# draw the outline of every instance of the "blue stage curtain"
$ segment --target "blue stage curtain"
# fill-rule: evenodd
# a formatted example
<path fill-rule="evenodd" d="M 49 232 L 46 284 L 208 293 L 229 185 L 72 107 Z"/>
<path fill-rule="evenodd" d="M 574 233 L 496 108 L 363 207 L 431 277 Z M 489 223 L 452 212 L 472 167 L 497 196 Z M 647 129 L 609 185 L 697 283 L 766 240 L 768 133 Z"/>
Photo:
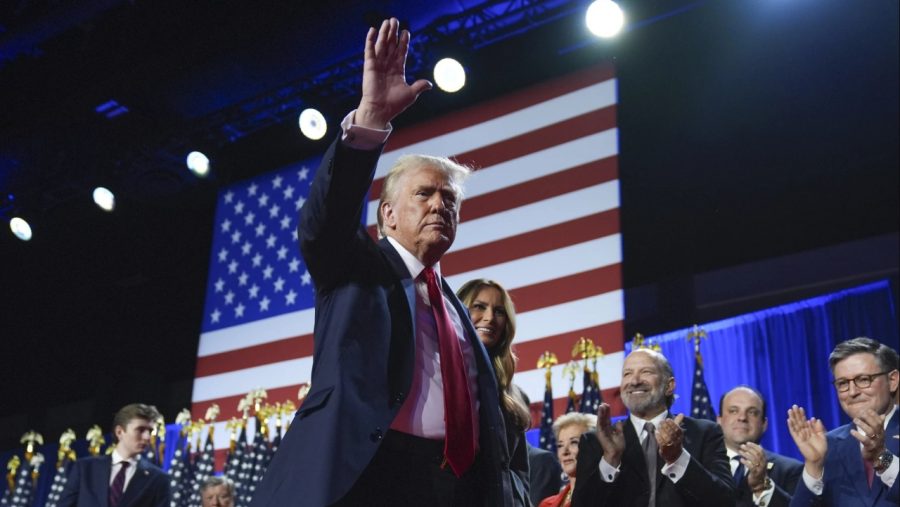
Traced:
<path fill-rule="evenodd" d="M 787 411 L 793 403 L 804 407 L 808 415 L 820 418 L 829 430 L 850 421 L 841 409 L 833 385 L 827 358 L 837 343 L 855 337 L 866 336 L 897 348 L 898 324 L 891 288 L 886 280 L 826 295 L 701 325 L 708 335 L 701 343 L 707 385 L 717 414 L 720 396 L 735 385 L 746 384 L 758 389 L 767 399 L 768 430 L 760 443 L 767 449 L 783 454 L 801 458 L 786 427 Z M 671 412 L 690 414 L 691 379 L 694 367 L 693 345 L 686 337 L 691 328 L 686 328 L 647 338 L 661 347 L 661 351 L 671 362 L 676 380 L 676 399 Z M 624 349 L 629 352 L 632 345 L 629 341 Z"/>

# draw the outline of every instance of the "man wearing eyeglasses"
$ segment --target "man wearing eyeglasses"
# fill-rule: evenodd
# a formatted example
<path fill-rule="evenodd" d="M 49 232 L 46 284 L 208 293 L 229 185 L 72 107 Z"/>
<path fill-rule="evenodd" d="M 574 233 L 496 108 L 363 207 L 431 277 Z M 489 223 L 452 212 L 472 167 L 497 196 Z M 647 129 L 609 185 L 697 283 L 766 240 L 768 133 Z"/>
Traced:
<path fill-rule="evenodd" d="M 838 344 L 830 356 L 829 360 L 840 405 L 853 422 L 827 433 L 820 419 L 813 418 L 807 419 L 804 409 L 795 405 L 788 412 L 788 428 L 805 461 L 803 474 L 790 506 L 880 507 L 897 506 L 899 501 L 897 476 L 900 466 L 898 459 L 898 414 L 896 397 L 900 376 L 897 351 L 870 338 L 859 337 Z"/>

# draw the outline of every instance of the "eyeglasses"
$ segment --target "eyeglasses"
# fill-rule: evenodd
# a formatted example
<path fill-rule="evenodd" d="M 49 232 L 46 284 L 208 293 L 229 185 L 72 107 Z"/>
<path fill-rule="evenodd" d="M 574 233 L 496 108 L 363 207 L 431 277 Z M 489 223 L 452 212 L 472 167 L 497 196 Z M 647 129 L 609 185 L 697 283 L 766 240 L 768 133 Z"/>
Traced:
<path fill-rule="evenodd" d="M 833 381 L 833 384 L 839 392 L 845 392 L 849 390 L 851 381 L 857 388 L 862 389 L 870 387 L 876 377 L 883 375 L 887 375 L 894 370 L 889 371 L 885 371 L 874 374 L 869 374 L 859 375 L 851 379 L 843 379 L 843 378 Z"/>

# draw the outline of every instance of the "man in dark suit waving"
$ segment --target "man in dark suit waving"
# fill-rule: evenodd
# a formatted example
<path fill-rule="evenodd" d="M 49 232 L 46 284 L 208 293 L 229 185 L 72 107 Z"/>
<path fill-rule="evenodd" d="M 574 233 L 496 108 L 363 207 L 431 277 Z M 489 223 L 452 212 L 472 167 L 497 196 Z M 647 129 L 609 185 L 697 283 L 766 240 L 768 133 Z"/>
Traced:
<path fill-rule="evenodd" d="M 799 461 L 766 450 L 759 445 L 759 440 L 767 428 L 766 404 L 761 393 L 749 386 L 741 385 L 734 388 L 724 394 L 720 400 L 718 423 L 722 429 L 727 453 L 737 488 L 737 507 L 787 507 L 802 473 L 803 465 Z"/>
<path fill-rule="evenodd" d="M 362 95 L 358 108 L 344 119 L 341 134 L 324 156 L 299 219 L 300 248 L 316 286 L 316 317 L 311 388 L 254 495 L 253 507 L 422 505 L 447 506 L 506 506 L 511 502 L 508 452 L 495 377 L 486 353 L 462 305 L 440 275 L 440 259 L 454 241 L 462 198 L 462 182 L 469 170 L 448 159 L 420 155 L 401 157 L 385 178 L 378 209 L 379 241 L 373 241 L 361 225 L 362 212 L 381 150 L 391 130 L 391 121 L 432 85 L 423 79 L 407 85 L 404 68 L 410 36 L 393 17 L 368 33 L 365 46 Z"/>
<path fill-rule="evenodd" d="M 82 458 L 74 464 L 57 505 L 61 507 L 168 507 L 170 499 L 169 476 L 139 455 L 147 449 L 155 422 L 160 416 L 155 407 L 142 404 L 131 404 L 120 409 L 114 417 L 113 428 L 117 443 L 111 455 Z"/>
<path fill-rule="evenodd" d="M 637 349 L 624 360 L 620 390 L 623 401 L 629 412 L 629 419 L 610 424 L 610 407 L 605 403 L 598 409 L 598 431 L 594 434 L 586 433 L 581 439 L 577 467 L 577 480 L 572 505 L 585 507 L 603 505 L 635 507 L 719 507 L 735 504 L 734 484 L 729 471 L 721 429 L 714 422 L 677 415 L 674 419 L 668 410 L 674 398 L 675 380 L 671 366 L 663 354 L 649 349 Z"/>

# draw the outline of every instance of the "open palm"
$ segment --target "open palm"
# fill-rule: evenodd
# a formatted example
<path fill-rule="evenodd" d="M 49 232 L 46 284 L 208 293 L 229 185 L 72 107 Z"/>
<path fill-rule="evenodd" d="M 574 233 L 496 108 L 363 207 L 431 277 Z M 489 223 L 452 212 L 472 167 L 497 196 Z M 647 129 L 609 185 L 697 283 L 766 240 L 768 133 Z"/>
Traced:
<path fill-rule="evenodd" d="M 394 118 L 415 102 L 419 94 L 432 87 L 427 80 L 417 80 L 412 85 L 406 84 L 405 63 L 408 52 L 410 35 L 407 30 L 399 31 L 399 22 L 395 17 L 384 21 L 378 30 L 370 29 L 366 39 L 363 72 L 362 97 L 357 113 L 356 123 L 363 126 L 382 129 Z"/>
<path fill-rule="evenodd" d="M 823 462 L 827 451 L 827 446 L 826 431 L 820 419 L 813 418 L 807 419 L 805 411 L 802 407 L 793 406 L 788 412 L 788 426 L 790 433 L 802 455 L 807 462 L 815 463 L 819 464 Z"/>

